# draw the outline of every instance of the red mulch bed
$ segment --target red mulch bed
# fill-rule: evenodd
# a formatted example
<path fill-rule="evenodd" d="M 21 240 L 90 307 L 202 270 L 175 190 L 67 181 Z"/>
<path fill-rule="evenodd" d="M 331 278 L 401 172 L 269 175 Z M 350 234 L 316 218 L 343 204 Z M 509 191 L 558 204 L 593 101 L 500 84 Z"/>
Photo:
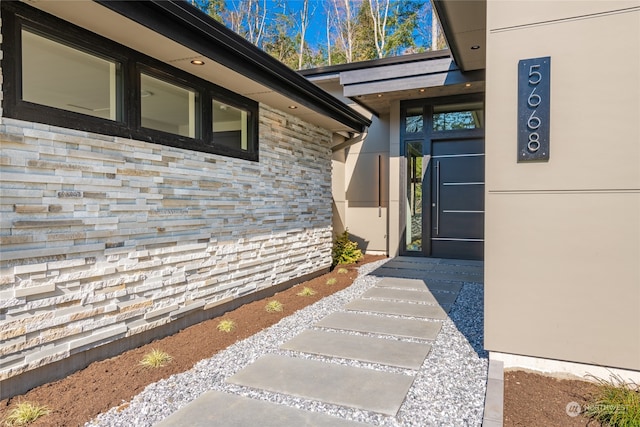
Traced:
<path fill-rule="evenodd" d="M 560 379 L 538 374 L 521 371 L 507 371 L 504 375 L 504 427 L 533 427 L 601 427 L 600 423 L 589 419 L 581 414 L 571 418 L 567 413 L 567 405 L 575 401 L 582 409 L 597 392 L 598 386 L 592 383 L 580 380 Z"/>

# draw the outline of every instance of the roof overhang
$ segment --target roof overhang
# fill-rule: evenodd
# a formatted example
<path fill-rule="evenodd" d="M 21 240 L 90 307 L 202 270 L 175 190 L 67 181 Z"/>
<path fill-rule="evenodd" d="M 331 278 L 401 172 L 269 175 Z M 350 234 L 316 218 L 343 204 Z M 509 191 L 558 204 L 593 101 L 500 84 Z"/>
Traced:
<path fill-rule="evenodd" d="M 486 46 L 486 0 L 432 0 L 437 13 L 453 57 L 462 71 L 485 70 Z"/>
<path fill-rule="evenodd" d="M 335 132 L 344 131 L 362 132 L 371 123 L 369 119 L 321 89 L 196 8 L 184 1 L 89 1 L 49 1 L 27 0 L 30 5 L 114 41 L 251 99 L 289 113 L 311 123 Z M 203 60 L 206 64 L 198 66 L 191 63 L 195 59 Z"/>
<path fill-rule="evenodd" d="M 441 97 L 473 93 L 484 92 L 484 70 L 463 72 L 451 57 L 450 51 L 444 50 L 434 52 L 355 63 L 302 71 L 307 78 L 324 88 L 341 87 L 343 96 L 379 115 L 388 113 L 394 101 L 400 101 L 423 98 Z"/>

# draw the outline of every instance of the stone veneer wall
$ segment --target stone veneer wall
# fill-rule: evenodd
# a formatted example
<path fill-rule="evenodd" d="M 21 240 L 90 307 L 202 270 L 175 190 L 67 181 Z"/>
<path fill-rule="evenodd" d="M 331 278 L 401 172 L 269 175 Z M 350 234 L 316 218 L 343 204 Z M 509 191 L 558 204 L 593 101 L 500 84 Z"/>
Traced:
<path fill-rule="evenodd" d="M 198 311 L 208 310 L 249 294 L 329 268 L 331 261 L 331 133 L 261 104 L 260 109 L 260 162 L 252 162 L 148 143 L 2 118 L 0 122 L 0 191 L 0 381 L 96 347 L 161 326 Z"/>

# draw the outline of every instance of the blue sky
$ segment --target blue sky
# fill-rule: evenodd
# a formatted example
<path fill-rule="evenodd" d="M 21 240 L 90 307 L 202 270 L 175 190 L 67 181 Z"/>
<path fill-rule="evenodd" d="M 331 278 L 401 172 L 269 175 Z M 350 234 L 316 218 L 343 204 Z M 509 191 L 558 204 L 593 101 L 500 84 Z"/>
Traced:
<path fill-rule="evenodd" d="M 306 39 L 307 43 L 313 47 L 326 46 L 326 19 L 327 9 L 333 7 L 333 2 L 330 0 L 309 0 L 309 8 L 310 24 L 307 30 Z M 291 14 L 295 14 L 299 16 L 299 14 L 303 6 L 303 0 L 266 0 L 268 10 L 281 9 L 277 12 L 282 12 L 282 5 L 286 4 L 287 11 Z M 226 6 L 228 10 L 235 10 L 234 4 L 238 4 L 241 0 L 225 0 Z M 431 16 L 426 16 L 423 20 L 423 25 L 430 27 L 431 23 Z M 209 0 L 193 0 L 199 5 L 207 4 Z M 419 1 L 417 0 L 400 0 L 403 1 Z M 258 0 L 262 5 L 263 0 Z M 422 43 L 418 40 L 418 44 Z"/>

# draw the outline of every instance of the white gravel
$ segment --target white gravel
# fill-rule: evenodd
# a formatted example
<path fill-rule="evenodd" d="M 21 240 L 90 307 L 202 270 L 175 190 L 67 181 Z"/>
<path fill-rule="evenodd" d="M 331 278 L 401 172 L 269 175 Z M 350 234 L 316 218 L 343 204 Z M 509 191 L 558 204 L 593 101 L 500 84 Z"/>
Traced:
<path fill-rule="evenodd" d="M 342 309 L 343 305 L 359 296 L 374 285 L 380 278 L 367 275 L 388 260 L 383 260 L 360 267 L 359 276 L 353 285 L 295 313 L 269 328 L 231 346 L 209 359 L 200 361 L 190 370 L 148 386 L 123 409 L 114 408 L 90 421 L 84 426 L 152 426 L 207 391 L 212 389 L 341 417 L 375 426 L 425 427 L 430 426 L 480 426 L 482 421 L 488 361 L 486 352 L 482 349 L 483 335 L 483 285 L 475 283 L 465 283 L 430 351 L 419 372 L 343 359 L 333 359 L 279 350 L 279 346 L 329 314 Z M 396 417 L 309 400 L 225 383 L 226 379 L 267 353 L 310 358 L 335 363 L 414 375 L 415 380 Z"/>

